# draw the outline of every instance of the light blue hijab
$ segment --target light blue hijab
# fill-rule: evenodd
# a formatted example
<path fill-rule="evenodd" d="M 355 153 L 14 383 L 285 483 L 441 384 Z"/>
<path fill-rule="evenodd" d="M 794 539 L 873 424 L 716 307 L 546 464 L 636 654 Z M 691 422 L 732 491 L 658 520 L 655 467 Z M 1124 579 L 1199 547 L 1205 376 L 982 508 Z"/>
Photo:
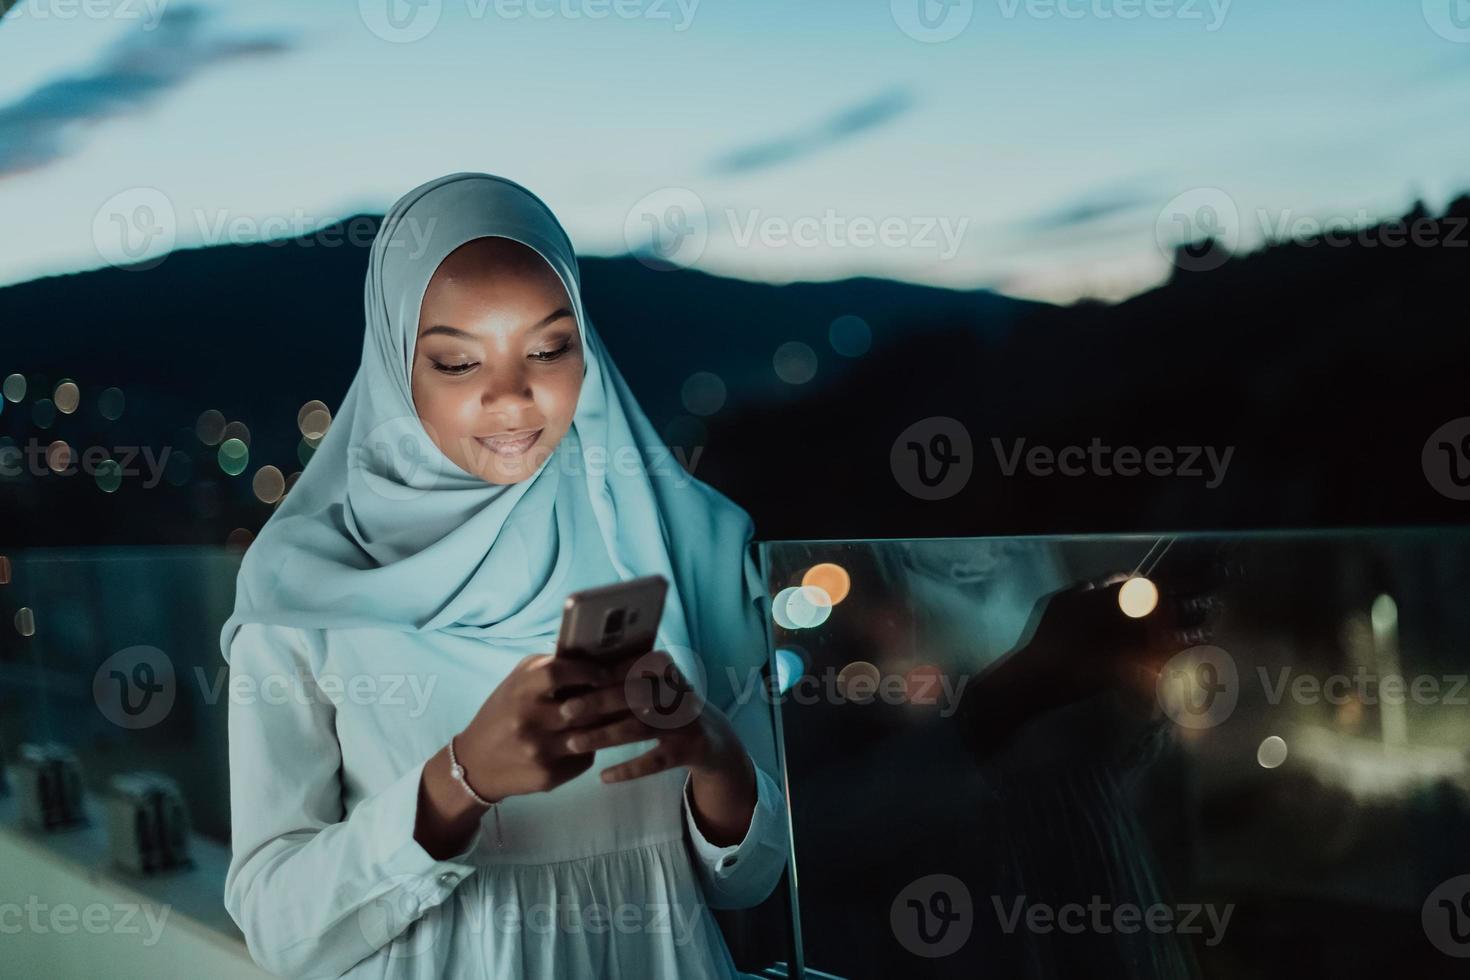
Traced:
<path fill-rule="evenodd" d="M 317 629 L 374 627 L 427 635 L 452 634 L 482 638 L 499 648 L 525 653 L 551 651 L 568 583 L 586 584 L 576 571 L 613 565 L 621 579 L 657 573 L 670 581 L 658 642 L 717 705 L 727 701 L 726 664 L 743 670 L 765 664 L 765 589 L 748 548 L 754 528 L 747 512 L 685 470 L 657 435 L 608 354 L 583 307 L 575 252 L 559 221 L 539 198 L 513 181 L 483 173 L 454 173 L 420 185 L 393 204 L 372 243 L 365 286 L 366 332 L 360 366 L 316 453 L 245 553 L 238 575 L 235 609 L 220 633 L 225 659 L 237 628 L 248 621 Z M 441 260 L 467 241 L 488 236 L 511 238 L 536 250 L 558 274 L 570 299 L 584 347 L 585 373 L 570 431 L 533 475 L 518 483 L 497 486 L 463 470 L 430 440 L 412 403 L 410 375 L 422 297 Z"/>

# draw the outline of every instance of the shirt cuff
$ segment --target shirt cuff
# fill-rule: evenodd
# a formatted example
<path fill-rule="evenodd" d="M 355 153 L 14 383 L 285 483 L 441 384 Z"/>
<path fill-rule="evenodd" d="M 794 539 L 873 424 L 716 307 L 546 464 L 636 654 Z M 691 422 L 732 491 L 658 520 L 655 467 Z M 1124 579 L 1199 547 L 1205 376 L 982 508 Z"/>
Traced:
<path fill-rule="evenodd" d="M 478 869 L 467 858 L 481 844 L 484 828 L 483 821 L 477 824 L 471 839 L 461 851 L 445 859 L 434 859 L 415 838 L 420 783 L 425 762 L 410 768 L 371 801 L 378 806 L 374 815 L 377 826 L 375 837 L 384 847 L 382 867 L 388 875 L 406 884 L 419 879 L 417 890 L 421 898 L 432 901 L 445 899 L 461 881 Z"/>
<path fill-rule="evenodd" d="M 757 799 L 747 832 L 739 843 L 720 847 L 709 842 L 700 830 L 694 816 L 691 798 L 692 772 L 686 778 L 683 793 L 683 807 L 690 840 L 696 855 L 714 879 L 721 880 L 734 874 L 740 860 L 749 856 L 758 842 L 774 839 L 772 833 L 780 829 L 776 825 L 781 818 L 777 803 L 780 798 L 779 789 L 758 765 L 753 764 L 757 790 Z"/>

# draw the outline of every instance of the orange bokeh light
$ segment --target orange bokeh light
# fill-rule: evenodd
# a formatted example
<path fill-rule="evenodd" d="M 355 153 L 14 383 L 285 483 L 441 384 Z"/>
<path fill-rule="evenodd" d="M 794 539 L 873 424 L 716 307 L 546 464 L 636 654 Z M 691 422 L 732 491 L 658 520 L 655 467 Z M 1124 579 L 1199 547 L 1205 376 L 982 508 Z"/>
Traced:
<path fill-rule="evenodd" d="M 840 603 L 849 593 L 851 584 L 849 575 L 844 568 L 834 563 L 826 562 L 814 565 L 804 574 L 801 584 L 805 586 L 816 586 L 825 591 L 830 598 L 832 606 Z"/>

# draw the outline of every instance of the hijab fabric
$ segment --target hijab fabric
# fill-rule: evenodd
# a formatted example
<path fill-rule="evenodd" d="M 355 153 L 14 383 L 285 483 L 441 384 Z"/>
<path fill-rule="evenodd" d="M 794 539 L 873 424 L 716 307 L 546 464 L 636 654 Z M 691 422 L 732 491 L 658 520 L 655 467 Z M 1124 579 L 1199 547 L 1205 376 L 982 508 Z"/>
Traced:
<path fill-rule="evenodd" d="M 235 610 L 220 632 L 226 660 L 235 631 L 246 622 L 322 629 L 368 627 L 423 634 L 432 642 L 442 633 L 488 640 L 496 648 L 523 654 L 551 652 L 567 592 L 559 587 L 579 567 L 604 567 L 608 557 L 623 579 L 661 573 L 670 583 L 658 638 L 697 687 L 706 694 L 706 668 L 726 665 L 757 669 L 765 663 L 764 584 L 747 549 L 754 530 L 748 513 L 685 470 L 649 423 L 584 311 L 573 245 L 549 208 L 516 182 L 484 173 L 454 173 L 424 183 L 399 199 L 385 216 L 372 244 L 364 294 L 366 324 L 361 364 L 320 446 L 246 552 L 237 579 Z M 463 243 L 485 236 L 505 237 L 531 247 L 557 272 L 571 302 L 584 350 L 584 376 L 570 431 L 533 474 L 520 482 L 498 486 L 465 471 L 435 445 L 414 409 L 410 381 L 421 302 L 439 262 Z M 728 684 L 709 669 L 718 704 L 728 696 Z M 572 506 L 571 493 L 586 493 L 591 508 Z"/>

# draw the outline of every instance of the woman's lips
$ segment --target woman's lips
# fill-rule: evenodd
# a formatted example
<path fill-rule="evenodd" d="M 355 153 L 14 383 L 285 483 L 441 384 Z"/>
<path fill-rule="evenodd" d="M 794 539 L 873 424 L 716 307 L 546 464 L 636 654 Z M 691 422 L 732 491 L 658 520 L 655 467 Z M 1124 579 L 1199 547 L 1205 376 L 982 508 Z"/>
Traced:
<path fill-rule="evenodd" d="M 488 437 L 481 437 L 477 440 L 489 450 L 502 457 L 514 457 L 524 454 L 539 438 L 543 430 L 538 429 L 519 437 L 496 436 Z"/>

